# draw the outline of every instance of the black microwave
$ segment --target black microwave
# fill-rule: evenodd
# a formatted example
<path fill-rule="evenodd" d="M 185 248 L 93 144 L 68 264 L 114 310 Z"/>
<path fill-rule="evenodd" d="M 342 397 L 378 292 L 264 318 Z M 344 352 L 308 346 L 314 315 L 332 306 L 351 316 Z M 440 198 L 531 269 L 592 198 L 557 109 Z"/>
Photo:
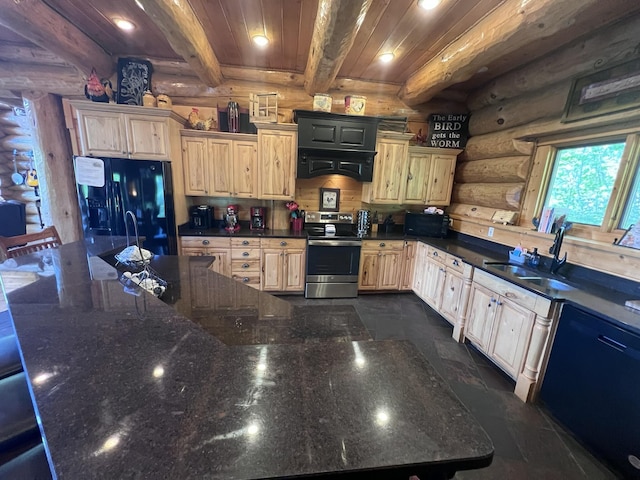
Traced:
<path fill-rule="evenodd" d="M 409 235 L 431 237 L 440 237 L 444 238 L 448 235 L 449 225 L 449 216 L 446 214 L 441 215 L 435 214 L 428 214 L 407 212 L 405 217 L 404 230 L 404 234 Z"/>

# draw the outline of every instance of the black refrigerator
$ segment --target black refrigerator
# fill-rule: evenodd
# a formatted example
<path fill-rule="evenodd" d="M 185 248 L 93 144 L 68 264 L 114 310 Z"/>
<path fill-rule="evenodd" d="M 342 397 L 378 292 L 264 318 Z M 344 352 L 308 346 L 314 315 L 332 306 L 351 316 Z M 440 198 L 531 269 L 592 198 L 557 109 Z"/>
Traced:
<path fill-rule="evenodd" d="M 125 214 L 129 210 L 137 217 L 137 227 L 142 247 L 158 255 L 177 254 L 177 246 L 171 168 L 170 161 L 135 160 L 111 158 L 75 157 L 74 162 L 78 197 L 82 218 L 83 229 L 86 240 L 98 236 L 126 236 L 125 221 L 127 221 L 131 243 L 135 242 L 134 226 L 130 216 L 126 219 Z"/>

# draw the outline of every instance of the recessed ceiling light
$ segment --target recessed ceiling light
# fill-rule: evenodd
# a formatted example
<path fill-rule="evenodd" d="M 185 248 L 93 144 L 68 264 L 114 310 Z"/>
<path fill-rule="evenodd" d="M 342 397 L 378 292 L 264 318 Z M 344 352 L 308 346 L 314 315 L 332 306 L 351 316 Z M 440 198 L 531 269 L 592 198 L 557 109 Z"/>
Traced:
<path fill-rule="evenodd" d="M 116 26 L 125 31 L 131 31 L 135 29 L 136 27 L 134 23 L 128 20 L 121 18 L 113 18 L 113 20 Z"/>
<path fill-rule="evenodd" d="M 434 8 L 438 6 L 441 2 L 441 0 L 418 0 L 418 6 L 426 10 L 429 10 Z"/>
<path fill-rule="evenodd" d="M 486 66 L 484 66 L 479 69 L 478 69 L 477 73 L 484 73 L 488 71 L 490 69 Z"/>
<path fill-rule="evenodd" d="M 392 61 L 395 57 L 394 54 L 389 52 L 390 53 L 386 53 L 382 54 L 378 57 L 380 61 L 384 63 L 388 63 Z"/>
<path fill-rule="evenodd" d="M 269 41 L 267 37 L 263 35 L 254 35 L 252 39 L 255 44 L 260 47 L 264 47 L 268 45 Z"/>

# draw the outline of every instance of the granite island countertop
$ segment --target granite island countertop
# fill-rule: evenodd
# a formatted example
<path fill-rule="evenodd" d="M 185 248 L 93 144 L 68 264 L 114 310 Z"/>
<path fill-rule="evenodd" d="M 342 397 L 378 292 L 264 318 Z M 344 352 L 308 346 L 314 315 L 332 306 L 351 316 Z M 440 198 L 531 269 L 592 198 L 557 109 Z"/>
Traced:
<path fill-rule="evenodd" d="M 282 299 L 257 291 L 208 270 L 208 257 L 156 257 L 151 265 L 169 284 L 162 301 L 146 293 L 137 296 L 125 293 L 112 267 L 99 263 L 81 241 L 29 256 L 44 272 L 39 280 L 7 295 L 49 458 L 58 478 L 175 478 L 248 479 L 305 476 L 357 478 L 406 478 L 413 474 L 446 478 L 457 470 L 489 466 L 494 452 L 490 439 L 433 368 L 410 343 L 402 341 L 370 341 L 366 330 L 351 312 L 299 310 Z"/>

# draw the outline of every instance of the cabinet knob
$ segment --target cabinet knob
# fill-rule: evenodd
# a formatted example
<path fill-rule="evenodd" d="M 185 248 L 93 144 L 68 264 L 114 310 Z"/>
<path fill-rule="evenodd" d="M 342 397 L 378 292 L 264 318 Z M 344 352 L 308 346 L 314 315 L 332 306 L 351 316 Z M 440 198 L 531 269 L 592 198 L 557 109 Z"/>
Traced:
<path fill-rule="evenodd" d="M 438 252 L 434 251 L 433 254 L 433 256 L 438 257 L 438 255 L 439 257 Z"/>
<path fill-rule="evenodd" d="M 287 242 L 285 241 L 281 241 L 280 244 L 282 246 L 286 246 L 287 244 Z"/>
<path fill-rule="evenodd" d="M 440 266 L 439 271 L 443 272 L 447 271 L 443 268 L 441 267 Z"/>
<path fill-rule="evenodd" d="M 413 180 L 413 176 L 414 175 L 410 174 L 409 173 L 408 178 L 409 181 Z"/>
<path fill-rule="evenodd" d="M 243 240 L 242 245 L 249 245 L 250 242 L 247 240 Z"/>
<path fill-rule="evenodd" d="M 385 247 L 386 246 L 384 242 L 382 242 L 378 245 L 381 247 Z"/>
<path fill-rule="evenodd" d="M 499 306 L 500 306 L 504 303 L 499 301 L 498 301 L 495 303 Z"/>
<path fill-rule="evenodd" d="M 246 257 L 250 255 L 250 253 L 245 251 L 246 252 L 241 253 L 243 254 L 241 255 Z"/>
<path fill-rule="evenodd" d="M 209 245 L 210 243 L 210 241 L 208 240 L 203 240 L 202 243 L 204 245 Z"/>
<path fill-rule="evenodd" d="M 251 266 L 247 263 L 245 263 L 242 265 L 242 269 L 243 268 L 245 269 L 250 267 Z"/>
<path fill-rule="evenodd" d="M 453 265 L 455 266 L 459 266 L 459 264 L 458 260 L 453 260 Z"/>
<path fill-rule="evenodd" d="M 242 282 L 244 283 L 248 283 L 250 281 L 249 277 L 243 277 Z"/>

